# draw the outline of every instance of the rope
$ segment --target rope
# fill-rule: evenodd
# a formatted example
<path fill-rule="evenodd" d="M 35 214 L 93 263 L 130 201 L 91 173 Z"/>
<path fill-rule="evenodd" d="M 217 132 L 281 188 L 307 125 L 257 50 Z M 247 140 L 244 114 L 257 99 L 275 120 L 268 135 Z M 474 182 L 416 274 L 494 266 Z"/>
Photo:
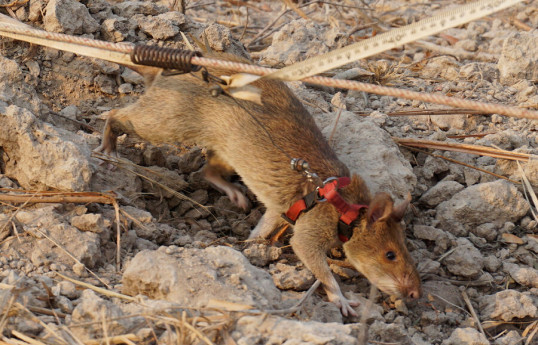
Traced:
<path fill-rule="evenodd" d="M 467 108 L 486 113 L 493 113 L 517 118 L 538 119 L 538 111 L 498 104 L 488 103 L 463 99 L 436 94 L 426 93 L 376 85 L 347 80 L 316 76 L 301 79 L 300 81 L 337 88 L 354 90 L 383 95 L 415 100 L 461 108 Z M 0 22 L 0 34 L 11 33 L 21 34 L 26 36 L 43 38 L 49 40 L 70 43 L 77 45 L 102 49 L 108 51 L 130 55 L 134 49 L 135 45 L 130 43 L 115 43 L 57 33 L 53 33 L 31 28 L 25 25 L 13 25 Z M 193 56 L 190 62 L 195 65 L 206 67 L 221 68 L 234 71 L 264 76 L 276 71 L 276 69 L 247 64 L 197 56 Z M 31 41 L 27 37 L 17 39 Z"/>

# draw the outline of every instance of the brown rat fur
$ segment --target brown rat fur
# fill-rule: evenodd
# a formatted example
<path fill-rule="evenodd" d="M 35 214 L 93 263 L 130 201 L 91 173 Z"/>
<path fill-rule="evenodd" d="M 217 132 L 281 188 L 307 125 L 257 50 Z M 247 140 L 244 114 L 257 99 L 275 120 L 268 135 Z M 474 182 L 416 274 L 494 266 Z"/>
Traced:
<path fill-rule="evenodd" d="M 208 159 L 204 171 L 206 179 L 228 195 L 238 205 L 246 209 L 247 200 L 237 187 L 224 179 L 235 171 L 248 187 L 268 209 L 252 233 L 250 237 L 266 237 L 283 221 L 280 216 L 298 199 L 314 188 L 303 175 L 290 169 L 290 157 L 305 159 L 322 180 L 335 176 L 349 176 L 348 168 L 340 161 L 323 136 L 310 115 L 284 83 L 272 80 L 259 80 L 252 84 L 261 90 L 262 105 L 225 96 L 210 97 L 208 84 L 201 79 L 199 74 L 163 76 L 150 69 L 143 71 L 150 85 L 136 103 L 121 109 L 111 111 L 104 131 L 103 142 L 97 150 L 108 153 L 115 153 L 117 136 L 121 133 L 135 134 L 153 143 L 195 143 L 208 148 Z M 380 194 L 371 199 L 367 187 L 359 176 L 353 175 L 351 184 L 340 191 L 348 203 L 370 204 L 370 209 L 362 217 L 351 239 L 344 244 L 344 251 L 352 264 L 383 291 L 405 297 L 418 297 L 420 293 L 420 280 L 404 243 L 404 234 L 399 224 L 408 203 L 393 208 L 393 202 L 387 194 Z M 330 300 L 337 304 L 344 315 L 356 313 L 352 308 L 356 303 L 347 300 L 343 295 L 326 262 L 326 251 L 340 244 L 337 235 L 338 212 L 329 203 L 321 203 L 299 217 L 296 223 L 291 243 L 296 254 L 323 284 Z M 234 74 L 228 70 L 210 69 L 211 74 L 217 76 Z M 233 55 L 219 54 L 220 58 L 236 61 L 248 62 Z M 394 261 L 386 257 L 389 251 L 395 255 Z"/>

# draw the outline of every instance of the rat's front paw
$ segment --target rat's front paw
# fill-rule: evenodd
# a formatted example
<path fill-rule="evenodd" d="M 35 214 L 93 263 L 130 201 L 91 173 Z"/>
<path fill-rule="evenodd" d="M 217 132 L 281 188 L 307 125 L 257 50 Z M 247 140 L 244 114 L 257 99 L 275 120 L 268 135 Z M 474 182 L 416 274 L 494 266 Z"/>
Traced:
<path fill-rule="evenodd" d="M 341 295 L 329 301 L 335 304 L 339 307 L 343 316 L 358 316 L 357 312 L 355 311 L 353 307 L 356 307 L 360 305 L 360 302 L 346 299 L 343 295 Z"/>
<path fill-rule="evenodd" d="M 92 152 L 97 154 L 93 156 L 95 157 L 100 158 L 103 156 L 107 156 L 111 158 L 108 164 L 107 165 L 107 169 L 113 171 L 117 168 L 116 167 L 112 162 L 114 159 L 120 157 L 115 149 L 111 148 L 111 145 L 106 145 L 106 144 L 103 140 L 103 142 L 100 146 L 93 150 L 94 151 Z M 106 162 L 105 160 L 101 159 L 100 166 L 103 166 Z"/>

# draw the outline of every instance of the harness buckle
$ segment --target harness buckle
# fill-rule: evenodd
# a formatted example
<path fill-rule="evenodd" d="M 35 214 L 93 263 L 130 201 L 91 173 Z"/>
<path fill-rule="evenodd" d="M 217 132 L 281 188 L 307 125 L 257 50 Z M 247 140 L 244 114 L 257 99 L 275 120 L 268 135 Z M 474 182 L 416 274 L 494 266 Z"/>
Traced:
<path fill-rule="evenodd" d="M 328 178 L 324 181 L 322 186 L 320 187 L 321 186 L 316 187 L 316 194 L 318 198 L 317 201 L 320 202 L 326 202 L 327 200 L 326 198 L 322 198 L 319 196 L 319 192 L 320 188 L 322 188 L 328 183 L 335 180 L 338 180 L 338 178 L 333 176 Z"/>

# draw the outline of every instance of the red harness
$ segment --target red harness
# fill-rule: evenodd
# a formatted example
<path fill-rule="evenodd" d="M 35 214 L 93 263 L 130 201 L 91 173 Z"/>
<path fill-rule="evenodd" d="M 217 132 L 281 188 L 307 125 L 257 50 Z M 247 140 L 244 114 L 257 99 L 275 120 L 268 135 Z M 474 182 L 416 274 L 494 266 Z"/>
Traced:
<path fill-rule="evenodd" d="M 335 206 L 340 215 L 338 226 L 338 233 L 339 239 L 343 242 L 348 241 L 352 235 L 353 223 L 358 217 L 360 209 L 369 207 L 366 205 L 348 204 L 338 192 L 338 189 L 347 186 L 350 182 L 350 177 L 342 177 L 338 178 L 331 178 L 325 181 L 323 187 L 319 188 L 308 194 L 301 199 L 295 202 L 282 216 L 285 220 L 294 225 L 301 213 L 306 212 L 315 206 L 317 202 L 321 202 L 326 201 Z"/>

